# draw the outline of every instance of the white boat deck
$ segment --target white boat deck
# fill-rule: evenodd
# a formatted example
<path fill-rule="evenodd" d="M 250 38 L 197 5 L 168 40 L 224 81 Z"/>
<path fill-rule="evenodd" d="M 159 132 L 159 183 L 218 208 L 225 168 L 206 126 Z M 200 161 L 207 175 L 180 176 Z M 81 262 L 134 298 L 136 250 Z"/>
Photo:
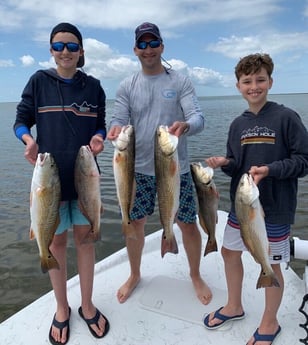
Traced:
<path fill-rule="evenodd" d="M 202 275 L 212 289 L 214 296 L 212 302 L 207 306 L 202 305 L 195 295 L 188 273 L 188 265 L 179 230 L 175 228 L 179 249 L 179 255 L 168 254 L 162 259 L 160 255 L 161 230 L 147 237 L 142 262 L 143 279 L 126 303 L 119 304 L 116 297 L 117 288 L 128 278 L 129 266 L 125 248 L 96 264 L 93 302 L 110 320 L 110 330 L 107 336 L 102 339 L 96 339 L 90 333 L 85 323 L 79 316 L 77 311 L 80 304 L 79 282 L 77 275 L 68 281 L 68 295 L 72 313 L 70 323 L 70 345 L 90 345 L 94 344 L 117 345 L 205 345 L 245 344 L 256 329 L 263 311 L 264 301 L 264 289 L 256 290 L 255 286 L 260 269 L 248 253 L 244 254 L 245 275 L 243 290 L 243 302 L 246 314 L 245 319 L 231 323 L 218 330 L 208 330 L 203 327 L 202 319 L 204 315 L 225 304 L 226 298 L 226 287 L 223 264 L 220 252 L 210 254 L 202 258 L 201 267 Z M 51 291 L 0 324 L 0 345 L 38 345 L 49 344 L 48 333 L 55 310 L 55 302 L 53 292 Z M 298 312 L 305 291 L 304 282 L 289 268 L 285 273 L 285 294 L 279 313 L 279 318 L 282 331 L 274 345 L 300 345 L 299 338 L 306 338 L 306 332 L 298 325 L 306 321 L 303 315 Z M 227 214 L 219 210 L 219 222 L 217 228 L 217 236 L 219 248 Z M 207 236 L 201 231 L 203 238 L 203 252 Z"/>

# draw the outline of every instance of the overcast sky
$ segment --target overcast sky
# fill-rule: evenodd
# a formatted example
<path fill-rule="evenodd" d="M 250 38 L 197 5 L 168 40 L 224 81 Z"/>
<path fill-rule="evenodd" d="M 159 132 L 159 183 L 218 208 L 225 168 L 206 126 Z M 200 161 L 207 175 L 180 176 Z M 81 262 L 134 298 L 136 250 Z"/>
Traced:
<path fill-rule="evenodd" d="M 234 68 L 240 57 L 256 52 L 269 53 L 275 62 L 272 93 L 306 93 L 308 84 L 308 0 L 174 0 L 89 0 L 85 1 L 75 0 L 0 0 L 0 102 L 19 101 L 21 93 L 30 76 L 37 70 L 55 66 L 49 51 L 49 35 L 53 27 L 60 22 L 66 21 L 76 25 L 83 35 L 86 62 L 84 70 L 100 80 L 108 99 L 112 99 L 121 80 L 139 69 L 140 65 L 133 52 L 135 26 L 145 21 L 155 22 L 159 27 L 165 44 L 164 57 L 174 68 L 190 76 L 196 88 L 198 96 L 218 96 L 238 94 L 235 85 Z"/>

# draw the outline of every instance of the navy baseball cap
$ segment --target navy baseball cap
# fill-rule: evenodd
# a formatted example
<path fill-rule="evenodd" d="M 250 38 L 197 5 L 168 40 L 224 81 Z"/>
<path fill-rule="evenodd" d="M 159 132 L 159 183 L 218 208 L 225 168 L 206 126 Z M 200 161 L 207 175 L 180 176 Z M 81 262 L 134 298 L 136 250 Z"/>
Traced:
<path fill-rule="evenodd" d="M 59 32 L 67 32 L 71 33 L 76 36 L 78 40 L 81 47 L 83 47 L 82 36 L 80 32 L 77 28 L 77 27 L 69 23 L 64 23 L 66 22 L 58 24 L 54 27 L 50 35 L 50 43 L 52 43 L 52 40 L 55 35 Z M 77 67 L 83 67 L 85 62 L 84 57 L 84 55 L 83 55 L 79 57 L 79 60 L 77 64 Z"/>
<path fill-rule="evenodd" d="M 135 30 L 135 41 L 137 42 L 140 38 L 143 35 L 148 33 L 153 35 L 158 39 L 161 41 L 163 41 L 162 40 L 159 28 L 155 24 L 147 22 L 140 24 Z"/>

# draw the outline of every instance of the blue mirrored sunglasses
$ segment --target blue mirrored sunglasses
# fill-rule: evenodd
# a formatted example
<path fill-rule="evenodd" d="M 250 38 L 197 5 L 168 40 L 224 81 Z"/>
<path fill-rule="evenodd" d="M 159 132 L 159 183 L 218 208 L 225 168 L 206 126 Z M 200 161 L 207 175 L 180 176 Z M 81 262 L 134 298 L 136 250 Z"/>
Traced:
<path fill-rule="evenodd" d="M 77 52 L 80 50 L 80 46 L 78 43 L 72 42 L 66 42 L 68 43 L 60 42 L 53 42 L 52 44 L 51 42 L 51 47 L 54 51 L 61 52 L 63 51 L 65 47 L 66 47 L 69 52 Z"/>
<path fill-rule="evenodd" d="M 142 49 L 143 50 L 147 48 L 149 45 L 151 49 L 152 48 L 157 48 L 161 45 L 161 41 L 159 40 L 152 40 L 148 42 L 144 41 L 138 41 L 136 45 L 138 49 Z"/>

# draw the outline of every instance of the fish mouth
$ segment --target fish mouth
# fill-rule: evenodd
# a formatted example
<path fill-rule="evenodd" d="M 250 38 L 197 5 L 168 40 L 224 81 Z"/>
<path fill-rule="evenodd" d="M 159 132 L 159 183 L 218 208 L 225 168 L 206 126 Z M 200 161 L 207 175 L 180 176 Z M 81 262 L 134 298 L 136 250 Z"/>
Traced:
<path fill-rule="evenodd" d="M 125 151 L 127 148 L 132 137 L 134 133 L 134 127 L 131 125 L 127 125 L 122 127 L 121 131 L 116 139 L 112 141 L 113 146 L 118 150 L 121 151 Z"/>
<path fill-rule="evenodd" d="M 168 126 L 160 125 L 157 129 L 157 134 L 159 145 L 162 151 L 166 156 L 170 156 L 174 153 L 177 148 L 178 144 L 178 137 L 169 133 L 169 131 Z"/>
<path fill-rule="evenodd" d="M 39 153 L 38 156 L 38 162 L 40 166 L 43 166 L 47 159 L 49 155 L 46 153 Z"/>

